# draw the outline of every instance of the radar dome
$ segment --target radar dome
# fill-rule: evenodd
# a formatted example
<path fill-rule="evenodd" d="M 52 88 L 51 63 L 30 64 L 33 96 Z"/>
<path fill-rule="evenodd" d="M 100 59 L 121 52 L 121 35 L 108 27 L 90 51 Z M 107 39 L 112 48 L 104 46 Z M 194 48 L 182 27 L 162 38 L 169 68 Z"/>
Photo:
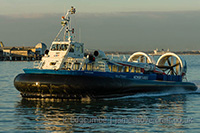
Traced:
<path fill-rule="evenodd" d="M 44 53 L 47 48 L 47 45 L 41 42 L 42 43 L 38 43 L 35 47 L 36 51 L 39 51 L 37 50 L 41 51 L 41 54 L 45 54 Z"/>

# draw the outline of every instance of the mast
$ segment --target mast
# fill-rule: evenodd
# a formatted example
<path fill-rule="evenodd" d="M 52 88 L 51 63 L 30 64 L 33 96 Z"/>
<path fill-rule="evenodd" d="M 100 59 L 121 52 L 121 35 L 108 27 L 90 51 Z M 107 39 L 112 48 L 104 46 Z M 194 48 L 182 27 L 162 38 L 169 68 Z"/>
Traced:
<path fill-rule="evenodd" d="M 74 28 L 71 28 L 70 19 L 70 15 L 71 15 L 75 14 L 76 10 L 72 5 L 71 8 L 71 9 L 67 11 L 66 15 L 61 18 L 62 19 L 61 23 L 62 27 L 58 33 L 54 40 L 55 42 L 58 38 L 58 37 L 65 28 L 63 39 L 63 41 L 66 41 L 66 35 L 68 35 L 68 41 L 72 41 L 71 34 L 72 33 L 74 33 Z"/>

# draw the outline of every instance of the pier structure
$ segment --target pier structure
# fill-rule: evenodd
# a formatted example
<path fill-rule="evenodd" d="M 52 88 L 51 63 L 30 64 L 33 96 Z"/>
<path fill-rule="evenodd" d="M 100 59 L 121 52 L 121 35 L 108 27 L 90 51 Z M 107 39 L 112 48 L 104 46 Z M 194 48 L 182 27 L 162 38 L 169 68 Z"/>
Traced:
<path fill-rule="evenodd" d="M 47 48 L 46 44 L 42 43 L 42 42 L 37 44 L 35 47 L 26 46 L 16 47 L 5 47 L 1 41 L 0 44 L 0 61 L 28 61 L 41 60 L 42 56 L 43 56 L 45 51 Z"/>

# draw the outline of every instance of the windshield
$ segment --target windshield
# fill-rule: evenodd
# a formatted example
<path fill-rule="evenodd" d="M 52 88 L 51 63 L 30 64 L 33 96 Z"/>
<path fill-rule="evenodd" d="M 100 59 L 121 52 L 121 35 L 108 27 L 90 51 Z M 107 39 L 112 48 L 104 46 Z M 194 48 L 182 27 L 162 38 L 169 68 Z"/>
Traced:
<path fill-rule="evenodd" d="M 68 44 L 53 44 L 51 48 L 52 51 L 63 51 L 67 50 L 68 46 Z"/>
<path fill-rule="evenodd" d="M 64 51 L 67 50 L 68 44 L 61 44 L 60 49 Z"/>

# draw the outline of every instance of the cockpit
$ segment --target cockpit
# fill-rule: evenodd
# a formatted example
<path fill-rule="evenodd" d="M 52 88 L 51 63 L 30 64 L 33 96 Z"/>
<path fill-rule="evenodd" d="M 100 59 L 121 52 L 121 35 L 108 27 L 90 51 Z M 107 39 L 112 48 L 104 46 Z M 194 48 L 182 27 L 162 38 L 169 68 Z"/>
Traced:
<path fill-rule="evenodd" d="M 69 45 L 67 44 L 53 44 L 51 48 L 52 51 L 66 51 L 67 50 Z"/>
<path fill-rule="evenodd" d="M 81 43 L 74 42 L 70 44 L 67 42 L 53 42 L 50 48 L 50 52 L 49 53 L 50 57 L 56 57 L 56 58 L 65 56 L 66 53 L 68 57 L 78 58 L 82 58 L 84 55 L 84 45 L 85 44 Z"/>
<path fill-rule="evenodd" d="M 51 51 L 65 51 L 69 48 L 69 44 L 53 44 L 51 48 Z M 73 43 L 70 48 L 69 52 L 74 52 L 75 51 L 75 47 Z M 82 47 L 81 45 L 80 51 L 82 51 L 81 54 L 83 51 Z M 79 47 L 76 47 L 76 50 L 79 49 L 80 45 Z"/>

